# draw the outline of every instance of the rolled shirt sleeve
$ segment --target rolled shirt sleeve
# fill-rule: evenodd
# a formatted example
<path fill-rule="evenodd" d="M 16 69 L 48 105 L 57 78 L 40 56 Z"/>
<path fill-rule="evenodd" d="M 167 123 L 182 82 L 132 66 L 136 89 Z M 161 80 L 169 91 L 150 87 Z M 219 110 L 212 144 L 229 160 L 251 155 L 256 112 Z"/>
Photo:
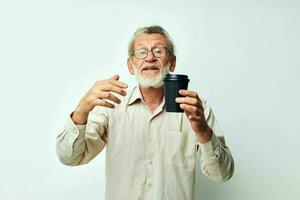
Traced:
<path fill-rule="evenodd" d="M 231 153 L 229 149 L 225 144 L 224 138 L 222 133 L 216 120 L 212 110 L 206 101 L 204 104 L 205 112 L 205 117 L 210 128 L 212 129 L 213 133 L 211 141 L 203 144 L 199 142 L 198 143 L 200 147 L 201 161 L 201 170 L 204 175 L 210 179 L 217 182 L 223 182 L 231 178 L 234 172 L 234 162 Z"/>
<path fill-rule="evenodd" d="M 85 164 L 92 160 L 92 159 L 102 151 L 106 144 L 106 140 L 108 121 L 108 114 L 105 108 L 97 106 L 89 113 L 88 119 L 86 125 L 75 125 L 72 118 L 73 111 L 68 118 L 65 126 L 62 132 L 57 136 L 56 145 L 56 153 L 59 159 L 63 164 L 73 166 Z"/>

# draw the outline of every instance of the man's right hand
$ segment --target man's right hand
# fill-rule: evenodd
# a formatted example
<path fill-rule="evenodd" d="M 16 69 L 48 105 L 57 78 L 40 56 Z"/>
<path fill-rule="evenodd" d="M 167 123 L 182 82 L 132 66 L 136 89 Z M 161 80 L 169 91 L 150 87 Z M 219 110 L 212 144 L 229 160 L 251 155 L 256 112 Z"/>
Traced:
<path fill-rule="evenodd" d="M 106 80 L 101 80 L 96 82 L 93 86 L 85 95 L 80 101 L 72 116 L 72 119 L 75 124 L 79 125 L 86 124 L 88 115 L 91 110 L 96 106 L 102 106 L 110 108 L 114 108 L 116 106 L 115 105 L 105 100 L 109 100 L 118 104 L 122 101 L 118 98 L 112 93 L 117 93 L 123 96 L 127 95 L 124 89 L 128 87 L 128 85 L 122 82 L 118 81 L 119 79 L 119 75 L 115 75 L 110 78 Z"/>

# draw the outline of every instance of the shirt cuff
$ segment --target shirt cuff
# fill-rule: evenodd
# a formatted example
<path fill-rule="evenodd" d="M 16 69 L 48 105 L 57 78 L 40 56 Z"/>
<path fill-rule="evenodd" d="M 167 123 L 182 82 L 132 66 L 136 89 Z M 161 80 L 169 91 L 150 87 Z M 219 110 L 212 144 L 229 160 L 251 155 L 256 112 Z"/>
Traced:
<path fill-rule="evenodd" d="M 202 156 L 205 160 L 205 158 L 210 158 L 215 157 L 214 149 L 215 151 L 219 145 L 219 141 L 216 135 L 213 132 L 211 140 L 205 143 L 200 143 L 199 141 L 199 145 L 201 150 Z"/>
<path fill-rule="evenodd" d="M 86 124 L 84 125 L 77 125 L 73 122 L 72 117 L 73 112 L 69 115 L 66 125 L 65 129 L 69 131 L 67 132 L 71 132 L 76 134 L 77 136 L 80 133 L 84 132 L 86 128 Z"/>

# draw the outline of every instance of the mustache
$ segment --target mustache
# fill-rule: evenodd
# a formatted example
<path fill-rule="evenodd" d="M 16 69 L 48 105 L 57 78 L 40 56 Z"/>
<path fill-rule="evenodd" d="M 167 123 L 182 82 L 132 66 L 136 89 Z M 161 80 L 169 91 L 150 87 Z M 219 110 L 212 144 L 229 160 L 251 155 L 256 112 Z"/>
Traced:
<path fill-rule="evenodd" d="M 158 70 L 163 71 L 163 68 L 159 65 L 161 64 L 155 64 L 142 66 L 139 70 L 133 61 L 131 64 L 131 66 L 136 70 L 140 72 L 143 70 L 156 69 L 160 69 Z M 169 62 L 168 62 L 165 67 L 168 69 L 169 69 L 171 63 Z"/>

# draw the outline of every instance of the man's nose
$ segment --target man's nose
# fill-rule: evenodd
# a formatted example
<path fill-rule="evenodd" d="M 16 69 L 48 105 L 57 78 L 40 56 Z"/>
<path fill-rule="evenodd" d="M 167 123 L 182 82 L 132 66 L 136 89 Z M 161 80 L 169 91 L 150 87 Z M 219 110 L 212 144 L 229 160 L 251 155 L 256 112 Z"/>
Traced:
<path fill-rule="evenodd" d="M 152 51 L 148 51 L 147 55 L 145 59 L 147 61 L 151 61 L 155 60 L 155 56 L 153 55 Z"/>

